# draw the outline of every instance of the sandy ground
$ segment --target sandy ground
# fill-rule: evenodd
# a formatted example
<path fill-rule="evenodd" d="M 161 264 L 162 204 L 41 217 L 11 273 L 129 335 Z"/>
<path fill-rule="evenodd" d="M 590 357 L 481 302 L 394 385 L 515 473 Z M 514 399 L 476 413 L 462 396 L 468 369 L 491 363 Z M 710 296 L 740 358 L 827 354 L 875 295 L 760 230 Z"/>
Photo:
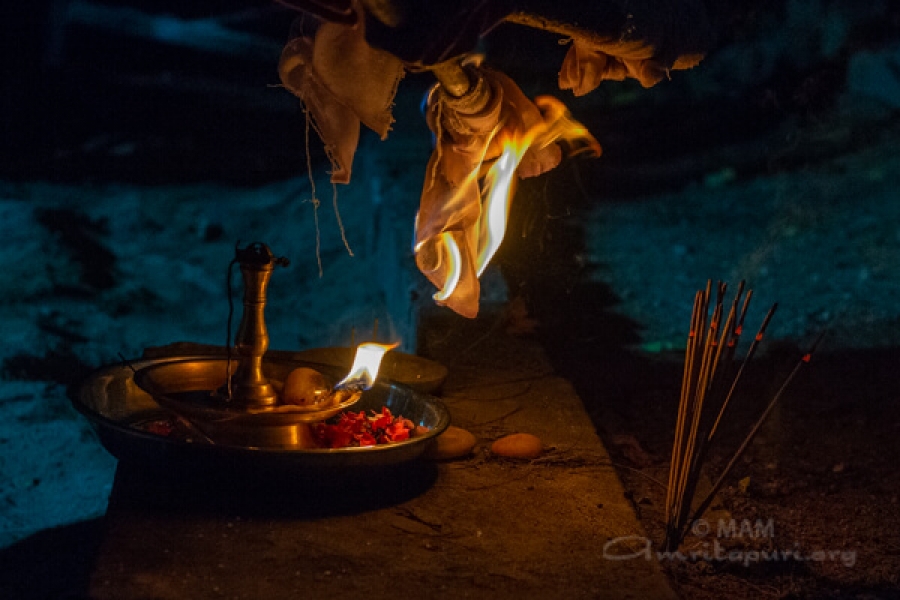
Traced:
<path fill-rule="evenodd" d="M 856 152 L 792 171 L 721 183 L 712 178 L 677 193 L 628 202 L 603 202 L 590 211 L 588 260 L 597 266 L 596 278 L 610 283 L 621 300 L 620 311 L 640 323 L 642 340 L 648 350 L 683 347 L 692 291 L 704 287 L 707 278 L 735 284 L 744 279 L 755 295 L 747 324 L 757 327 L 772 302 L 779 305 L 770 336 L 804 342 L 827 330 L 829 347 L 840 348 L 896 347 L 900 333 L 895 297 L 900 290 L 896 276 L 900 258 L 900 204 L 897 200 L 900 141 L 895 130 L 886 129 L 875 143 Z"/>

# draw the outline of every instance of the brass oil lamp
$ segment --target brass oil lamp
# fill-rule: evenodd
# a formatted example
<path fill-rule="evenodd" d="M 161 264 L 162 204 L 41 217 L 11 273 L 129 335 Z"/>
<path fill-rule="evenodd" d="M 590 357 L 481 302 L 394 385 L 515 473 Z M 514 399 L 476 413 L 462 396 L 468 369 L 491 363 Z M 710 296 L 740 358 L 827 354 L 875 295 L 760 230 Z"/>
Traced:
<path fill-rule="evenodd" d="M 234 262 L 238 263 L 244 282 L 243 305 L 243 316 L 236 336 L 234 349 L 238 357 L 238 367 L 230 378 L 226 387 L 226 398 L 242 406 L 255 408 L 273 406 L 278 402 L 278 394 L 263 373 L 262 362 L 269 345 L 269 338 L 264 316 L 268 283 L 276 266 L 287 267 L 290 261 L 284 257 L 276 258 L 268 246 L 261 243 L 253 243 L 242 249 L 237 247 Z"/>

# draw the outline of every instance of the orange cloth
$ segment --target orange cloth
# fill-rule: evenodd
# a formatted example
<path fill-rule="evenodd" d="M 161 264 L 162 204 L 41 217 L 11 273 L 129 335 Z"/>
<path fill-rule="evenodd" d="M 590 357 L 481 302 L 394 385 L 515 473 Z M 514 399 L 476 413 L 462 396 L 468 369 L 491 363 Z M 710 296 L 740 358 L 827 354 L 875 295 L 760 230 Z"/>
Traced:
<path fill-rule="evenodd" d="M 621 81 L 628 77 L 637 79 L 645 89 L 651 87 L 666 77 L 671 69 L 679 70 L 691 68 L 699 63 L 703 54 L 690 54 L 681 56 L 670 65 L 662 64 L 655 55 L 655 48 L 642 41 L 628 42 L 612 41 L 607 44 L 592 44 L 585 41 L 574 40 L 571 45 L 563 62 L 559 75 L 559 88 L 564 89 L 571 89 L 576 96 L 582 96 L 592 91 L 604 80 Z"/>
<path fill-rule="evenodd" d="M 449 268 L 445 232 L 451 236 L 459 250 L 460 274 L 459 282 L 453 294 L 438 302 L 467 317 L 474 318 L 478 311 L 480 288 L 476 271 L 476 260 L 479 249 L 476 225 L 482 212 L 482 192 L 478 176 L 482 165 L 500 156 L 503 139 L 519 139 L 545 119 L 540 110 L 527 98 L 513 81 L 503 73 L 482 67 L 475 70 L 477 86 L 462 98 L 453 98 L 437 85 L 429 95 L 427 121 L 436 138 L 436 146 L 428 164 L 416 224 L 416 261 L 419 268 L 437 288 L 442 289 L 447 282 Z M 539 175 L 553 168 L 560 162 L 562 155 L 560 147 L 553 143 L 541 147 L 531 146 L 525 154 L 517 171 L 520 178 Z"/>
<path fill-rule="evenodd" d="M 305 36 L 292 39 L 283 50 L 279 66 L 279 74 L 284 86 L 302 100 L 314 127 L 323 141 L 326 153 L 332 165 L 331 181 L 335 183 L 349 183 L 353 158 L 358 144 L 361 122 L 385 139 L 393 121 L 391 111 L 398 84 L 405 72 L 400 60 L 386 52 L 372 47 L 366 42 L 364 34 L 364 19 L 360 17 L 354 25 L 325 22 L 320 25 L 314 36 Z"/>

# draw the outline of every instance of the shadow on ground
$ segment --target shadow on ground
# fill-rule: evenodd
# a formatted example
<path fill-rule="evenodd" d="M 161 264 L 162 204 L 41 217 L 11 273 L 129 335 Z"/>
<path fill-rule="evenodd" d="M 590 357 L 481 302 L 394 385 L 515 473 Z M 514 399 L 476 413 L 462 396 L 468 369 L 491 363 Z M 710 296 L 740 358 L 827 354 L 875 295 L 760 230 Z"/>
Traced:
<path fill-rule="evenodd" d="M 44 530 L 0 551 L 0 563 L 4 564 L 0 572 L 0 597 L 21 600 L 77 600 L 86 598 L 89 578 L 94 558 L 103 536 L 103 519 L 99 518 L 52 529 Z"/>

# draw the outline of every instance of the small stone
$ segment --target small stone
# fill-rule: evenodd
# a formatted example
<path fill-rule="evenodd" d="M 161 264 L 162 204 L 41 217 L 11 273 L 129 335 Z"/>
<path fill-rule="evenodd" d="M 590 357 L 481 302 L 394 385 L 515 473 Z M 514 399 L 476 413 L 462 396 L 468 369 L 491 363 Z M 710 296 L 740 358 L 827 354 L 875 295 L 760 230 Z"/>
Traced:
<path fill-rule="evenodd" d="M 427 453 L 427 457 L 436 460 L 444 460 L 463 457 L 469 454 L 476 444 L 476 438 L 471 432 L 454 426 L 449 426 L 446 430 L 435 439 L 435 442 Z"/>
<path fill-rule="evenodd" d="M 517 433 L 506 436 L 495 441 L 491 447 L 491 452 L 496 455 L 511 458 L 533 459 L 539 457 L 543 451 L 543 444 L 540 438 L 534 435 L 525 433 Z"/>

